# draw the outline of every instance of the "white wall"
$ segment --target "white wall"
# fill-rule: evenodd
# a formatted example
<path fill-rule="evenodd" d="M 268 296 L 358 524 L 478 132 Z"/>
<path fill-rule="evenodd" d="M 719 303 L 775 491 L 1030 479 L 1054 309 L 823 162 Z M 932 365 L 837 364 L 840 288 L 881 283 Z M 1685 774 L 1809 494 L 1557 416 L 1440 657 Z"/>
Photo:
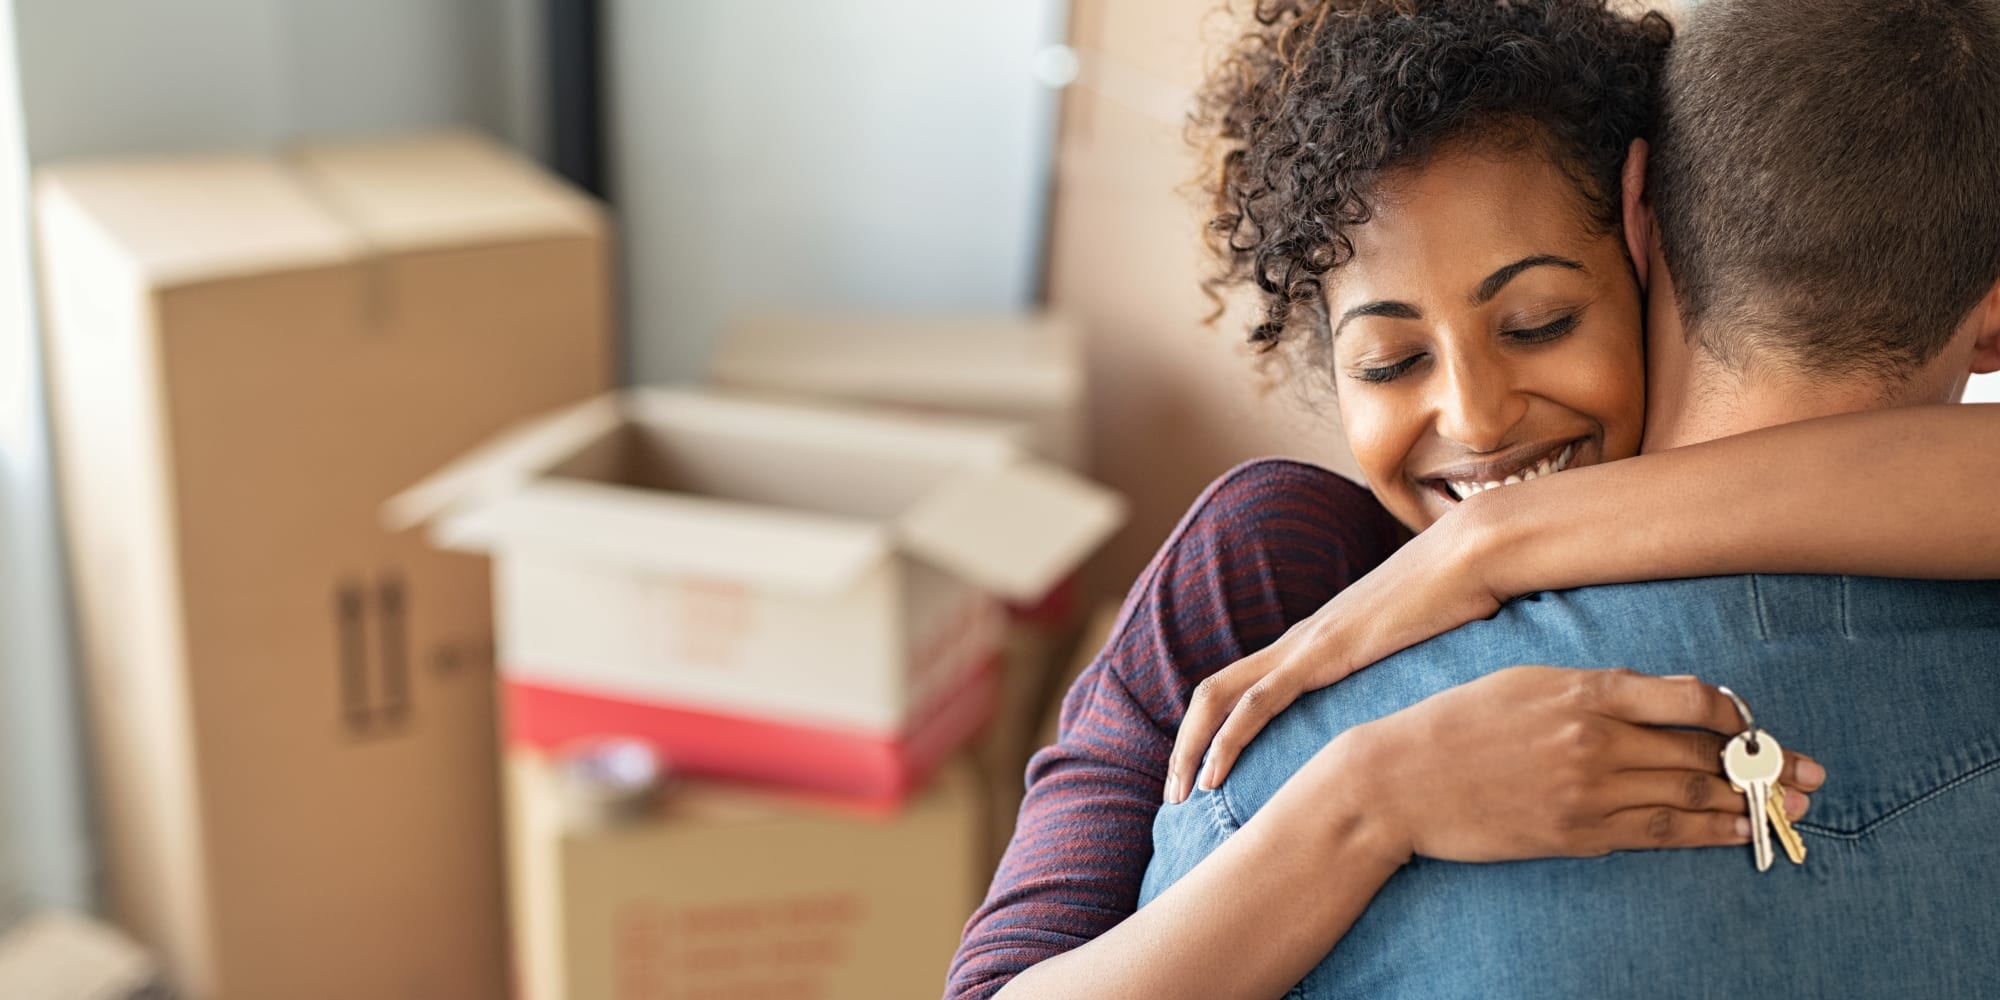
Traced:
<path fill-rule="evenodd" d="M 521 28 L 519 0 L 177 0 L 15 0 L 30 156 L 38 162 L 73 156 L 268 144 L 301 135 L 469 124 L 505 132 L 520 127 L 503 103 L 515 95 L 497 82 L 511 50 L 506 33 Z"/>
<path fill-rule="evenodd" d="M 1972 376 L 1963 399 L 1968 402 L 1987 402 L 2000 403 L 2000 373 Z"/>
<path fill-rule="evenodd" d="M 37 383 L 23 181 L 25 165 L 75 157 L 269 145 L 302 135 L 466 125 L 485 128 L 534 149 L 541 137 L 532 0 L 0 0 L 0 49 L 0 924 L 16 894 L 22 904 L 87 907 L 93 895 L 61 565 L 41 399 Z"/>
<path fill-rule="evenodd" d="M 625 281 L 634 378 L 645 382 L 689 378 L 703 373 L 714 338 L 732 312 L 761 305 L 993 310 L 1026 307 L 1036 295 L 1054 111 L 1054 98 L 1033 80 L 1034 58 L 1043 46 L 1062 37 L 1064 0 L 736 0 L 704 3 L 614 0 L 609 6 L 613 117 L 611 162 L 626 251 Z"/>
<path fill-rule="evenodd" d="M 34 902 L 80 908 L 88 902 L 89 856 L 74 762 L 78 739 L 67 670 L 68 653 L 51 496 L 46 479 L 47 448 L 32 319 L 25 153 L 18 76 L 4 69 L 14 64 L 15 38 L 10 6 L 0 3 L 0 925 Z"/>

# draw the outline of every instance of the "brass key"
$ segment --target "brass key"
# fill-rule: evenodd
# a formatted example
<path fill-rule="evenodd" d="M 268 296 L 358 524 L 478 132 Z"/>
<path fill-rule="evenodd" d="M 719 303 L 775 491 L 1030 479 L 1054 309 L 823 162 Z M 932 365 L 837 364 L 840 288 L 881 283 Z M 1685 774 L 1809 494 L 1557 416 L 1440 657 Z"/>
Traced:
<path fill-rule="evenodd" d="M 1795 865 L 1802 865 L 1806 855 L 1806 847 L 1800 835 L 1793 827 L 1786 814 L 1784 788 L 1774 783 L 1767 804 L 1770 822 L 1787 857 Z"/>

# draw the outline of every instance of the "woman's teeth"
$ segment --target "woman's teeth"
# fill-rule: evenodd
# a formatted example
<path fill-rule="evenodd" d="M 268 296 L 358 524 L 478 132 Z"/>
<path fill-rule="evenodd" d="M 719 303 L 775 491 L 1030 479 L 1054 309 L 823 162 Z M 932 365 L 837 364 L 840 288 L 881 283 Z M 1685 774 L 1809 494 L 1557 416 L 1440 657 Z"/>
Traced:
<path fill-rule="evenodd" d="M 1503 480 L 1484 482 L 1446 480 L 1447 486 L 1458 499 L 1463 500 L 1474 494 L 1505 485 L 1511 485 L 1565 470 L 1574 456 L 1576 445 L 1572 444 L 1564 447 L 1560 453 L 1544 460 L 1539 464 L 1508 476 Z"/>

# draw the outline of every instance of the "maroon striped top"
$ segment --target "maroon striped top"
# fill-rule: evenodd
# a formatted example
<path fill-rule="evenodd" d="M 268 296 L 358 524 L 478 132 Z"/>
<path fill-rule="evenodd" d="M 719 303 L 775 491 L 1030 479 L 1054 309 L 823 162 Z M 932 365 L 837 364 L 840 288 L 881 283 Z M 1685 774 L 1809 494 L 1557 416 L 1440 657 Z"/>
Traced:
<path fill-rule="evenodd" d="M 947 998 L 988 998 L 1021 970 L 1098 937 L 1134 910 L 1151 851 L 1151 826 L 1161 801 L 1169 752 L 1194 686 L 1206 676 L 1269 644 L 1391 553 L 1405 532 L 1365 489 L 1331 472 L 1303 463 L 1269 458 L 1237 467 L 1206 488 L 1133 587 L 1104 650 L 1081 675 L 1062 705 L 1058 741 L 1032 758 L 1017 828 L 983 904 L 968 923 L 948 977 Z"/>

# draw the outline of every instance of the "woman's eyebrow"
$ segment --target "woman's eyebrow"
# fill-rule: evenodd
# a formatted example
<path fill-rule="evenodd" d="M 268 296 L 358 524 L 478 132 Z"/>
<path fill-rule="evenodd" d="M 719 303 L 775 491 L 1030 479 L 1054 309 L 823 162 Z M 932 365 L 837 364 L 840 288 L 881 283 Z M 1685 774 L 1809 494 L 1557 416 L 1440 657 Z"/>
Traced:
<path fill-rule="evenodd" d="M 1421 319 L 1421 313 L 1412 305 L 1399 301 L 1384 300 L 1367 303 L 1350 309 L 1343 313 L 1329 339 L 1337 338 L 1341 330 L 1351 319 L 1367 316 L 1375 316 L 1402 319 Z"/>
<path fill-rule="evenodd" d="M 1470 298 L 1470 303 L 1475 306 L 1484 305 L 1497 295 L 1502 288 L 1515 277 L 1527 270 L 1542 266 L 1552 266 L 1578 271 L 1586 270 L 1585 266 L 1576 260 L 1548 254 L 1542 254 L 1524 258 L 1499 268 L 1480 283 Z"/>

